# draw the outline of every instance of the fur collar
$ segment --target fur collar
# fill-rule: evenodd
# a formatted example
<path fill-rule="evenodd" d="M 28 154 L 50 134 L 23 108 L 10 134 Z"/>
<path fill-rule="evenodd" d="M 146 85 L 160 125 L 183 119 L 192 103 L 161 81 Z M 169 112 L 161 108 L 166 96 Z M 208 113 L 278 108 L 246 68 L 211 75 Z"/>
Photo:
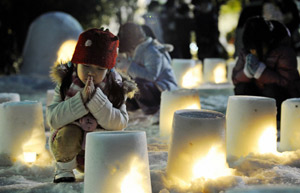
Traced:
<path fill-rule="evenodd" d="M 61 64 L 57 64 L 52 67 L 50 72 L 50 76 L 53 82 L 60 85 L 61 84 L 63 79 L 66 75 L 68 71 L 68 64 L 72 64 L 70 62 L 69 63 Z M 123 73 L 116 69 L 117 73 L 118 72 L 122 78 L 122 88 L 127 95 L 128 98 L 133 98 L 134 96 L 138 91 L 137 84 L 127 75 Z"/>

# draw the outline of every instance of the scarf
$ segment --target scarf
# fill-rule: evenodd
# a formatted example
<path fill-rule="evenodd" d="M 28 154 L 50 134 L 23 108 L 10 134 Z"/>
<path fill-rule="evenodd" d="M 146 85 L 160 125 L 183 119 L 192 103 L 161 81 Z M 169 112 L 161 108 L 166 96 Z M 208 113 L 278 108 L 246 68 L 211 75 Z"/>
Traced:
<path fill-rule="evenodd" d="M 75 121 L 75 124 L 80 126 L 83 129 L 84 133 L 82 145 L 82 149 L 85 150 L 85 145 L 86 137 L 87 133 L 94 131 L 95 131 L 98 125 L 97 121 L 90 112 L 88 114 L 78 120 Z M 82 91 L 83 90 L 85 85 L 82 82 L 77 75 L 75 71 L 74 71 L 72 75 L 72 82 L 68 90 L 67 89 L 65 100 L 72 97 L 77 93 Z M 98 87 L 96 86 L 95 86 L 96 88 Z"/>

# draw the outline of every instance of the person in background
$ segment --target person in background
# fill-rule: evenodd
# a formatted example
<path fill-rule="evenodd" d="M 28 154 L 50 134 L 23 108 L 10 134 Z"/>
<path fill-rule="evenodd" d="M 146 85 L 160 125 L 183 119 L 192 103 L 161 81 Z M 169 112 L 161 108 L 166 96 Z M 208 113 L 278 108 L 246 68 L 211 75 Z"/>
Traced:
<path fill-rule="evenodd" d="M 245 25 L 242 39 L 244 48 L 240 51 L 236 65 L 233 70 L 232 77 L 233 83 L 235 87 L 234 91 L 236 95 L 252 95 L 270 97 L 275 99 L 278 111 L 277 112 L 277 120 L 280 121 L 281 103 L 286 99 L 300 96 L 300 80 L 299 73 L 297 69 L 297 61 L 295 52 L 291 45 L 291 38 L 289 30 L 280 22 L 273 20 L 265 20 L 263 17 L 257 16 L 248 19 Z"/>
<path fill-rule="evenodd" d="M 167 90 L 173 90 L 177 89 L 177 85 L 173 71 L 171 67 L 171 58 L 165 46 L 152 38 L 146 36 L 141 26 L 132 22 L 128 22 L 121 26 L 120 27 L 118 35 L 120 41 L 119 54 L 117 61 L 121 64 L 119 68 L 125 72 L 134 79 L 137 84 L 139 90 L 139 94 L 126 102 L 128 112 L 129 111 L 133 111 L 141 108 L 145 114 L 154 114 L 159 112 L 161 92 Z"/>
<path fill-rule="evenodd" d="M 255 16 L 261 16 L 268 20 L 276 20 L 284 24 L 289 30 L 291 34 L 291 45 L 295 51 L 298 56 L 300 53 L 300 42 L 299 44 L 300 38 L 299 30 L 300 19 L 299 12 L 296 4 L 294 0 L 250 0 L 243 8 L 239 17 L 238 24 L 235 33 L 235 50 L 234 57 L 238 56 L 240 51 L 243 47 L 242 36 L 245 23 L 248 18 Z"/>
<path fill-rule="evenodd" d="M 78 170 L 83 171 L 84 165 L 85 137 L 88 132 L 110 130 L 122 130 L 127 126 L 128 120 L 128 116 L 125 103 L 127 96 L 136 90 L 136 86 L 132 80 L 125 76 L 122 76 L 114 70 L 119 42 L 117 37 L 107 30 L 93 28 L 83 32 L 79 37 L 73 56 L 71 61 L 65 64 L 58 65 L 53 68 L 50 75 L 57 84 L 53 101 L 47 108 L 47 120 L 51 130 L 51 136 L 49 140 L 49 144 L 51 152 L 56 162 L 56 167 L 54 179 L 54 183 L 75 181 L 73 169 L 77 168 Z"/>

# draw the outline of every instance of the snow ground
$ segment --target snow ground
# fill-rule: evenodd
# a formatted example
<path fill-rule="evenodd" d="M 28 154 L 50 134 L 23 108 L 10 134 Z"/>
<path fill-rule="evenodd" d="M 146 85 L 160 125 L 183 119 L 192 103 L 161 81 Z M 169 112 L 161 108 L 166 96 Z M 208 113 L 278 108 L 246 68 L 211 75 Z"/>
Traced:
<path fill-rule="evenodd" d="M 167 142 L 159 137 L 159 124 L 152 124 L 157 122 L 158 118 L 153 116 L 144 116 L 139 112 L 130 113 L 130 122 L 127 130 L 141 130 L 146 132 L 147 136 L 150 169 L 152 189 L 152 193 L 163 193 L 214 192 L 226 192 L 233 188 L 241 188 L 235 192 L 243 192 L 246 188 L 248 192 L 275 192 L 274 190 L 268 191 L 264 188 L 259 191 L 254 191 L 257 185 L 269 188 L 274 188 L 280 192 L 287 192 L 289 187 L 289 192 L 299 192 L 300 182 L 300 151 L 282 153 L 275 155 L 271 154 L 261 155 L 256 155 L 252 154 L 246 157 L 240 159 L 233 164 L 235 171 L 233 175 L 218 178 L 214 180 L 206 180 L 200 179 L 192 183 L 190 187 L 185 189 L 175 186 L 170 186 L 166 177 L 165 170 L 167 164 L 168 148 Z M 56 184 L 52 183 L 54 168 L 53 161 L 45 156 L 45 162 L 32 165 L 28 165 L 18 162 L 11 166 L 0 166 L 0 193 L 82 193 L 84 184 L 82 175 L 77 173 L 78 180 L 74 183 L 64 183 Z M 0 92 L 15 92 L 21 94 L 21 100 L 36 100 L 42 102 L 45 111 L 46 97 L 46 93 L 47 89 L 53 89 L 54 85 L 47 80 L 40 79 L 23 76 L 12 76 L 10 77 L 0 77 Z M 225 113 L 228 96 L 233 94 L 230 89 L 218 88 L 220 89 L 205 89 L 200 91 L 201 109 L 209 109 Z M 5 157 L 0 157 L 0 164 L 5 161 Z M 45 134 L 49 134 L 47 129 Z"/>

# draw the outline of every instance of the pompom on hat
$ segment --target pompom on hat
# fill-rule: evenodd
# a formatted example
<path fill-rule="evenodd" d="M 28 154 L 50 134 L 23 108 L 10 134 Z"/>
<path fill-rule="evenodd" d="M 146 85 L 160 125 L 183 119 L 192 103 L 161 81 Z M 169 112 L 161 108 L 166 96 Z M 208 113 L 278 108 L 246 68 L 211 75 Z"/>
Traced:
<path fill-rule="evenodd" d="M 117 50 L 119 43 L 118 37 L 112 34 L 108 29 L 104 30 L 103 28 L 100 29 L 94 28 L 87 30 L 80 34 L 71 62 L 78 64 L 92 64 L 100 66 L 106 68 L 111 69 L 116 65 Z"/>

